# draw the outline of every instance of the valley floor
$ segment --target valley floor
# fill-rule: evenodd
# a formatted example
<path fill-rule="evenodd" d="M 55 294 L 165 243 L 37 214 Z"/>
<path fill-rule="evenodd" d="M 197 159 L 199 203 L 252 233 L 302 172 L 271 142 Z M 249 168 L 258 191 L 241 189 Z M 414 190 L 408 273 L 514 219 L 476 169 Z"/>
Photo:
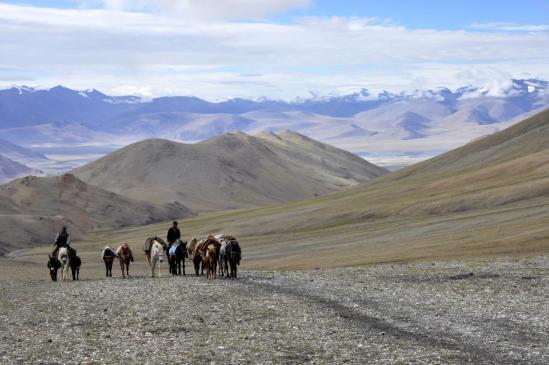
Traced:
<path fill-rule="evenodd" d="M 548 364 L 549 357 L 549 257 L 536 257 L 531 259 L 382 265 L 370 267 L 280 272 L 243 272 L 238 280 L 219 279 L 211 281 L 193 276 L 155 279 L 139 276 L 128 279 L 88 279 L 101 276 L 98 267 L 92 274 L 83 270 L 81 282 L 52 282 L 8 274 L 17 267 L 20 274 L 25 268 L 24 263 L 2 258 L 0 285 L 0 363 L 97 363 L 282 364 L 397 363 L 430 364 Z M 138 265 L 133 273 L 144 274 Z M 115 266 L 115 277 L 120 271 Z"/>

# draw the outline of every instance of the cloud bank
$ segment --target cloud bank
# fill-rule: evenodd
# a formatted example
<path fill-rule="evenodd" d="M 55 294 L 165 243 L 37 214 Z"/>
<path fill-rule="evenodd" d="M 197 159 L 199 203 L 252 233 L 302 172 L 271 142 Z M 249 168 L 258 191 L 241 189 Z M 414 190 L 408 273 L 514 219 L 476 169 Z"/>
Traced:
<path fill-rule="evenodd" d="M 46 86 L 61 84 L 80 89 L 95 87 L 109 93 L 120 94 L 131 92 L 146 95 L 192 94 L 212 100 L 234 97 L 267 97 L 289 99 L 315 92 L 320 94 L 353 92 L 362 88 L 396 90 L 442 86 L 461 86 L 467 83 L 479 84 L 489 81 L 533 77 L 549 79 L 549 33 L 541 27 L 519 32 L 500 27 L 494 31 L 409 29 L 384 19 L 336 17 L 325 18 L 303 17 L 288 23 L 251 20 L 233 20 L 237 17 L 253 18 L 284 11 L 291 7 L 308 6 L 306 0 L 262 1 L 243 0 L 163 1 L 105 1 L 100 8 L 54 9 L 0 4 L 0 86 L 23 84 Z"/>

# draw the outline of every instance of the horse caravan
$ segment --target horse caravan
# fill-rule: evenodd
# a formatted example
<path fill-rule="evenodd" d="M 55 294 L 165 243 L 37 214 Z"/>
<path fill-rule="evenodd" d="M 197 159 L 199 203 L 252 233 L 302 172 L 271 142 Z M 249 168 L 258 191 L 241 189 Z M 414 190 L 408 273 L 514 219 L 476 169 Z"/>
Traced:
<path fill-rule="evenodd" d="M 151 277 L 156 278 L 161 277 L 160 265 L 165 255 L 168 263 L 168 271 L 173 276 L 185 275 L 185 259 L 189 258 L 193 263 L 196 276 L 206 275 L 210 280 L 218 277 L 237 278 L 237 268 L 240 264 L 241 256 L 240 246 L 236 238 L 230 235 L 220 234 L 215 236 L 211 235 L 204 239 L 193 238 L 189 241 L 177 239 L 170 245 L 156 235 L 146 239 L 143 245 L 145 256 L 150 269 Z M 57 281 L 57 272 L 61 269 L 63 281 L 68 279 L 68 270 L 71 269 L 73 280 L 79 280 L 81 261 L 72 247 L 63 247 L 58 250 L 57 255 L 49 255 L 47 265 L 52 281 Z M 112 269 L 115 258 L 119 260 L 122 278 L 128 278 L 130 263 L 135 260 L 134 255 L 128 243 L 123 243 L 115 249 L 109 245 L 105 245 L 101 252 L 100 257 L 105 266 L 105 277 L 112 277 Z"/>

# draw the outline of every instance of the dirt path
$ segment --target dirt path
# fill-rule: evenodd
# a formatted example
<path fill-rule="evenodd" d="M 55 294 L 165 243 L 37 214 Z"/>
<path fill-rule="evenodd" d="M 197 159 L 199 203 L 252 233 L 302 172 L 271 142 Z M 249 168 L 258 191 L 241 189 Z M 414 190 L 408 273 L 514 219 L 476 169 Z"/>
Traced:
<path fill-rule="evenodd" d="M 529 260 L 470 264 L 442 263 L 396 266 L 384 265 L 371 268 L 326 270 L 303 272 L 246 272 L 238 281 L 220 280 L 211 281 L 194 277 L 152 279 L 141 277 L 61 283 L 13 281 L 0 281 L 0 329 L 0 363 L 124 363 L 257 364 L 347 363 L 484 364 L 545 364 L 549 362 L 549 259 L 541 257 Z"/>

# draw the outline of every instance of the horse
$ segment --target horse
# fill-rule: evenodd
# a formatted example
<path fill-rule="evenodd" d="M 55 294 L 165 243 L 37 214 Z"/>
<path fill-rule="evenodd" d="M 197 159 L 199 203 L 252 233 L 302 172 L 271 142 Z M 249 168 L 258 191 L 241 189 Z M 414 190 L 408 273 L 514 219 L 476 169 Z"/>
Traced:
<path fill-rule="evenodd" d="M 204 243 L 204 249 L 205 253 L 203 259 L 203 266 L 205 266 L 207 271 L 207 276 L 210 280 L 217 276 L 217 265 L 219 258 L 219 251 L 221 244 L 213 236 L 209 236 Z"/>
<path fill-rule="evenodd" d="M 69 249 L 70 265 L 71 270 L 72 274 L 72 279 L 75 280 L 79 280 L 79 273 L 81 265 L 81 261 L 80 257 L 76 255 L 76 251 L 72 250 Z"/>
<path fill-rule="evenodd" d="M 219 276 L 223 277 L 224 276 L 229 276 L 228 267 L 228 265 L 226 253 L 226 249 L 228 242 L 226 239 L 222 239 L 219 241 L 221 244 L 219 252 L 219 262 L 218 260 L 219 268 Z"/>
<path fill-rule="evenodd" d="M 192 259 L 194 265 L 195 271 L 196 276 L 203 275 L 205 267 L 203 262 L 204 248 L 205 240 L 201 240 L 199 241 L 194 237 L 186 246 L 188 256 Z"/>
<path fill-rule="evenodd" d="M 167 247 L 166 243 L 161 239 L 157 237 L 152 237 L 147 239 L 150 244 L 150 253 L 148 257 L 151 270 L 151 277 L 155 278 L 155 268 L 157 271 L 157 277 L 161 277 L 160 271 L 160 267 L 159 263 L 162 259 L 163 252 Z"/>
<path fill-rule="evenodd" d="M 61 263 L 62 273 L 62 279 L 64 282 L 67 278 L 67 275 L 68 269 L 70 266 L 70 259 L 68 249 L 67 247 L 60 247 L 58 251 L 58 255 L 57 260 Z"/>
<path fill-rule="evenodd" d="M 47 266 L 49 270 L 52 281 L 57 281 L 57 274 L 58 270 L 61 266 L 61 262 L 55 257 L 49 254 L 49 258 Z"/>
<path fill-rule="evenodd" d="M 175 246 L 173 246 L 169 249 L 169 253 L 170 273 L 173 275 L 179 275 L 183 274 L 185 277 L 185 257 L 188 257 L 187 250 L 186 251 L 187 242 L 182 240 L 178 239 Z"/>
<path fill-rule="evenodd" d="M 226 254 L 226 247 L 229 241 L 230 240 L 235 238 L 233 237 L 228 235 L 220 234 L 219 234 L 214 236 L 220 243 L 221 245 L 219 251 L 219 258 L 218 262 L 219 268 L 219 276 L 229 276 L 228 263 L 227 257 Z"/>
<path fill-rule="evenodd" d="M 130 262 L 134 261 L 133 254 L 133 253 L 131 249 L 127 243 L 125 243 L 119 247 L 116 251 L 117 256 L 119 260 L 120 265 L 123 277 L 124 279 L 127 275 L 129 278 L 129 270 Z"/>
<path fill-rule="evenodd" d="M 112 247 L 107 245 L 103 250 L 101 256 L 105 264 L 106 272 L 106 277 L 112 277 L 112 268 L 114 259 L 117 255 L 117 253 Z"/>
<path fill-rule="evenodd" d="M 240 263 L 242 255 L 242 252 L 238 242 L 236 239 L 228 241 L 226 248 L 226 257 L 229 264 L 230 270 L 229 278 L 237 278 L 237 268 Z"/>

